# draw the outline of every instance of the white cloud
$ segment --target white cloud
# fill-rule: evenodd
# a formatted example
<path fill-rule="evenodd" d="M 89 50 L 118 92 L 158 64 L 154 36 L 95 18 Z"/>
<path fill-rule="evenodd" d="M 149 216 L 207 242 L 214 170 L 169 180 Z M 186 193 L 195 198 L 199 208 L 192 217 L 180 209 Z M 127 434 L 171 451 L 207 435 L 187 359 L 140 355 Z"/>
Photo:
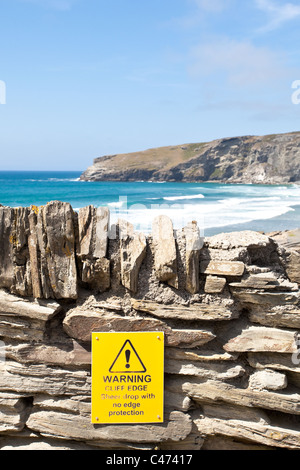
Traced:
<path fill-rule="evenodd" d="M 193 77 L 211 77 L 215 80 L 225 80 L 230 84 L 235 86 L 264 85 L 269 82 L 272 83 L 282 75 L 284 69 L 283 64 L 283 58 L 278 54 L 266 47 L 256 46 L 248 41 L 238 41 L 227 38 L 221 38 L 218 40 L 210 41 L 204 44 L 200 44 L 192 50 L 190 57 L 190 72 Z"/>
<path fill-rule="evenodd" d="M 260 29 L 263 31 L 270 31 L 276 29 L 281 26 L 285 23 L 300 17 L 300 6 L 292 3 L 279 3 L 273 0 L 255 0 L 256 7 L 260 10 L 267 14 L 268 20 L 267 24 Z"/>

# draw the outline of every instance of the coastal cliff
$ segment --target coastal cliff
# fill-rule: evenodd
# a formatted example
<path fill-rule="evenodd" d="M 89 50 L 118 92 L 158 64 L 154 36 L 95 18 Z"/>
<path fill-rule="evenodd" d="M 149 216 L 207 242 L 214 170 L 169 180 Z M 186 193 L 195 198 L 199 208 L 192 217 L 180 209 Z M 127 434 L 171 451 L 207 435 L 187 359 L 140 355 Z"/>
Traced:
<path fill-rule="evenodd" d="M 226 449 L 240 450 L 271 449 L 300 449 L 300 357 L 298 336 L 300 331 L 300 274 L 299 231 L 269 234 L 247 231 L 222 234 L 203 239 L 195 221 L 175 231 L 168 216 L 159 216 L 153 220 L 151 235 L 145 236 L 123 219 L 111 226 L 107 208 L 83 207 L 76 213 L 68 203 L 53 201 L 42 207 L 14 208 L 0 206 L 0 449 L 36 449 L 191 450 Z M 163 331 L 165 336 L 164 379 L 164 422 L 155 424 L 107 425 L 91 424 L 91 332 L 144 332 Z"/>
<path fill-rule="evenodd" d="M 211 182 L 255 184 L 278 184 L 300 182 L 300 132 L 293 133 L 278 134 L 263 136 L 248 136 L 220 139 L 205 143 L 197 143 L 151 149 L 139 152 L 106 156 L 96 158 L 93 165 L 81 175 L 81 179 L 87 181 L 141 181 L 200 182 Z"/>

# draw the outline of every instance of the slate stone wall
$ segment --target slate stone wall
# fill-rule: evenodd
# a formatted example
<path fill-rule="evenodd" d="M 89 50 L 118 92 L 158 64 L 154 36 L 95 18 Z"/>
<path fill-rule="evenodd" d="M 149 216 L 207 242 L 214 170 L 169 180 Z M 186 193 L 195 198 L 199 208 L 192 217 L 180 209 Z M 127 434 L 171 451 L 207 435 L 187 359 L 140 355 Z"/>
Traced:
<path fill-rule="evenodd" d="M 86 207 L 75 213 L 69 204 L 55 201 L 42 207 L 18 208 L 0 207 L 0 449 L 148 449 L 175 450 L 300 448 L 300 358 L 298 337 L 300 328 L 299 252 L 278 244 L 274 238 L 251 231 L 222 234 L 202 240 L 197 224 L 193 221 L 181 230 L 174 232 L 171 220 L 164 216 L 155 218 L 150 236 L 135 232 L 132 225 L 121 219 L 115 227 L 110 225 L 107 208 Z M 91 425 L 91 335 L 93 331 L 111 332 L 165 331 L 165 411 L 163 424 L 109 425 Z"/>

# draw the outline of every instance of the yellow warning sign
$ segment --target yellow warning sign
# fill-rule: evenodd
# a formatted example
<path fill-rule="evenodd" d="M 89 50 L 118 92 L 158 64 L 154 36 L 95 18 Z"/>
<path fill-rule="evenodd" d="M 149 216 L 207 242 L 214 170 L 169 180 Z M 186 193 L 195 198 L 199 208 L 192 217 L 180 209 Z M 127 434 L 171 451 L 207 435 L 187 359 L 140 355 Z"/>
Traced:
<path fill-rule="evenodd" d="M 91 420 L 93 424 L 123 423 L 152 423 L 163 422 L 164 366 L 164 332 L 112 333 L 98 333 L 92 333 L 92 415 Z"/>

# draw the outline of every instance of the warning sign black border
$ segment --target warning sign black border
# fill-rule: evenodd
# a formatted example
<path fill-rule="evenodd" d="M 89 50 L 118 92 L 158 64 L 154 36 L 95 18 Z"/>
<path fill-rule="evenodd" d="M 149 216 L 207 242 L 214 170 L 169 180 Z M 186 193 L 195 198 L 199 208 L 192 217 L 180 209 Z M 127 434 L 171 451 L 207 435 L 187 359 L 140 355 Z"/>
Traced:
<path fill-rule="evenodd" d="M 141 373 L 145 373 L 147 370 L 139 355 L 134 347 L 132 343 L 128 338 L 124 343 L 115 359 L 113 363 L 109 369 L 109 372 L 112 373 L 118 374 L 120 373 L 124 374 Z M 114 365 L 117 361 L 120 355 L 124 349 L 127 343 L 129 343 L 132 349 L 136 355 L 140 363 L 144 370 L 136 371 L 112 371 Z"/>

